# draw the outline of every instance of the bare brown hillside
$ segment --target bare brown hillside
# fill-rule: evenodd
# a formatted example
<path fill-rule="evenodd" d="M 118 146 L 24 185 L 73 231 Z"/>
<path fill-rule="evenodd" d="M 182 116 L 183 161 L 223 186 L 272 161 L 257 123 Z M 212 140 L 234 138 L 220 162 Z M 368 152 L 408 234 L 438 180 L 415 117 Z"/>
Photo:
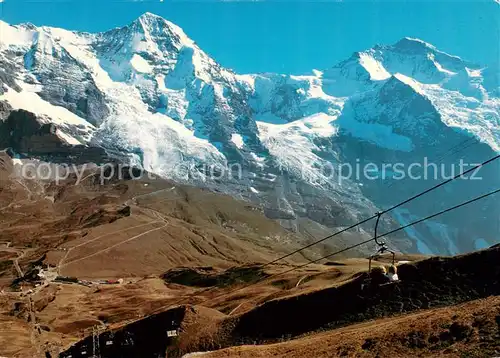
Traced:
<path fill-rule="evenodd" d="M 358 272 L 348 271 L 356 267 L 354 261 L 339 262 L 339 267 L 311 268 L 307 275 L 309 287 L 301 287 L 304 273 L 297 272 L 279 279 L 265 277 L 264 272 L 255 269 L 244 271 L 246 278 L 252 273 L 260 283 L 256 285 L 231 284 L 231 272 L 223 272 L 217 275 L 190 271 L 183 276 L 178 271 L 164 276 L 167 281 L 178 280 L 186 287 L 201 286 L 215 286 L 215 291 L 202 290 L 193 296 L 190 303 L 207 306 L 213 310 L 214 314 L 187 319 L 200 310 L 195 307 L 183 305 L 135 320 L 125 326 L 119 326 L 102 334 L 100 339 L 121 342 L 129 335 L 134 337 L 134 347 L 110 351 L 105 348 L 100 351 L 108 357 L 118 356 L 133 357 L 147 347 L 150 357 L 168 351 L 168 357 L 178 357 L 194 351 L 211 351 L 226 347 L 245 345 L 262 345 L 281 342 L 282 346 L 293 346 L 298 342 L 303 342 L 305 336 L 313 338 L 325 332 L 332 332 L 327 336 L 338 337 L 346 330 L 354 331 L 361 327 L 362 336 L 368 343 L 360 343 L 359 347 L 351 343 L 343 348 L 338 341 L 339 349 L 327 357 L 355 356 L 362 351 L 381 353 L 385 346 L 380 334 L 373 339 L 365 335 L 373 320 L 383 322 L 385 317 L 399 317 L 395 322 L 412 321 L 415 312 L 421 312 L 424 317 L 432 317 L 429 311 L 450 312 L 452 306 L 483 299 L 475 307 L 485 315 L 484 301 L 494 305 L 481 322 L 462 321 L 444 314 L 443 323 L 448 319 L 449 326 L 443 326 L 435 332 L 421 328 L 401 331 L 404 335 L 391 337 L 394 343 L 423 354 L 428 350 L 442 351 L 457 343 L 457 347 L 469 341 L 482 353 L 496 351 L 498 340 L 498 296 L 500 292 L 500 247 L 451 258 L 432 258 L 400 265 L 400 282 L 382 285 L 375 283 L 366 284 L 367 274 L 358 266 Z M 93 337 L 89 337 L 71 348 L 62 356 L 75 355 L 80 350 L 88 349 Z M 159 339 L 156 335 L 174 329 L 179 329 L 180 337 Z M 234 353 L 245 354 L 245 349 L 240 348 L 227 351 Z M 374 323 L 372 328 L 379 331 L 378 324 Z M 447 307 L 449 311 L 442 311 L 441 307 Z M 231 308 L 225 305 L 234 302 Z M 426 322 L 433 327 L 437 324 Z M 258 348 L 264 351 L 268 348 Z"/>
<path fill-rule="evenodd" d="M 142 180 L 131 180 L 126 175 L 103 179 L 98 171 L 88 171 L 80 184 L 74 175 L 58 184 L 50 181 L 27 180 L 13 175 L 14 163 L 4 151 L 0 156 L 0 285 L 0 339 L 11 344 L 1 344 L 0 355 L 18 355 L 24 357 L 53 343 L 60 349 L 67 343 L 81 338 L 85 330 L 97 324 L 104 325 L 115 324 L 139 317 L 178 298 L 191 295 L 196 289 L 174 284 L 166 284 L 159 276 L 170 270 L 181 267 L 210 267 L 214 270 L 223 270 L 236 265 L 269 261 L 281 254 L 294 250 L 312 238 L 284 229 L 278 222 L 266 218 L 261 209 L 218 193 L 179 185 L 153 177 Z M 72 278 L 70 282 L 56 281 L 57 276 Z M 102 284 L 105 280 L 120 281 L 119 285 Z M 38 277 L 41 267 L 45 278 Z"/>
<path fill-rule="evenodd" d="M 219 193 L 179 185 L 160 179 L 131 180 L 127 177 L 103 179 L 97 171 L 89 171 L 81 184 L 73 176 L 58 185 L 49 181 L 24 180 L 12 176 L 13 161 L 2 153 L 0 161 L 0 357 L 44 357 L 47 351 L 54 357 L 81 356 L 92 348 L 92 329 L 98 329 L 102 348 L 108 342 L 136 342 L 133 347 L 115 346 L 101 349 L 101 357 L 179 357 L 193 352 L 212 351 L 208 356 L 294 356 L 312 354 L 319 357 L 356 356 L 376 357 L 400 350 L 402 356 L 452 355 L 462 350 L 478 357 L 496 353 L 498 316 L 499 247 L 455 258 L 430 258 L 413 255 L 397 255 L 397 260 L 412 262 L 400 267 L 401 283 L 360 290 L 366 278 L 367 259 L 339 257 L 333 261 L 312 265 L 278 276 L 306 258 L 315 257 L 358 240 L 353 234 L 339 237 L 334 241 L 264 268 L 258 266 L 312 241 L 311 235 L 284 229 L 279 223 L 266 217 L 260 208 Z M 178 337 L 165 337 L 165 331 L 178 330 Z M 327 233 L 326 229 L 314 226 L 316 234 Z M 363 252 L 354 252 L 350 255 L 364 257 Z M 473 314 L 482 318 L 477 323 L 472 318 Z M 409 329 L 393 328 L 397 324 Z"/>
<path fill-rule="evenodd" d="M 289 358 L 314 356 L 319 358 L 348 357 L 451 357 L 496 357 L 500 352 L 500 299 L 497 295 L 484 299 L 476 300 L 458 305 L 425 310 L 417 313 L 388 318 L 373 320 L 336 329 L 304 336 L 295 340 L 275 344 L 252 346 L 242 346 L 215 351 L 203 354 L 185 355 L 185 358 L 201 357 L 206 358 L 233 357 L 249 358 L 260 357 L 278 357 Z"/>

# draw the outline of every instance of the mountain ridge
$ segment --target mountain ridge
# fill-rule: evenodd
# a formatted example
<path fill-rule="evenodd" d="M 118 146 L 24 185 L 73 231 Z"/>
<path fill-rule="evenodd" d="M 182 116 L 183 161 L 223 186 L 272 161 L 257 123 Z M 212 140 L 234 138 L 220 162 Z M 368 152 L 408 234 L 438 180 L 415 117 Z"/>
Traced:
<path fill-rule="evenodd" d="M 176 25 L 154 14 L 146 13 L 126 26 L 95 34 L 28 25 L 13 27 L 1 22 L 0 32 L 5 35 L 0 48 L 0 61 L 8 64 L 10 70 L 0 77 L 4 93 L 0 98 L 15 109 L 25 109 L 56 123 L 61 137 L 69 145 L 98 146 L 154 173 L 181 182 L 215 189 L 261 204 L 271 217 L 281 220 L 283 225 L 293 230 L 300 230 L 300 218 L 304 216 L 330 228 L 348 225 L 386 205 L 386 200 L 374 201 L 372 191 L 384 191 L 385 182 L 375 184 L 362 179 L 350 178 L 338 184 L 338 177 L 325 175 L 322 171 L 326 166 L 353 162 L 367 156 L 358 149 L 367 146 L 375 163 L 401 160 L 406 163 L 418 159 L 430 147 L 443 151 L 466 139 L 473 139 L 481 156 L 500 150 L 500 129 L 493 124 L 499 119 L 500 100 L 495 95 L 496 87 L 484 88 L 483 69 L 439 50 L 422 40 L 405 38 L 392 45 L 377 45 L 371 49 L 354 53 L 350 58 L 324 70 L 301 76 L 278 74 L 237 74 L 223 67 L 202 50 Z M 210 178 L 210 169 L 216 166 L 227 168 L 232 163 L 242 167 L 240 178 Z M 440 253 L 442 237 L 433 235 L 430 241 Z M 395 225 L 401 217 L 385 218 L 385 225 Z M 408 233 L 398 240 L 420 241 Z M 369 236 L 371 229 L 366 226 L 359 236 Z M 23 90 L 16 92 L 13 83 Z M 467 153 L 470 158 L 479 155 Z"/>

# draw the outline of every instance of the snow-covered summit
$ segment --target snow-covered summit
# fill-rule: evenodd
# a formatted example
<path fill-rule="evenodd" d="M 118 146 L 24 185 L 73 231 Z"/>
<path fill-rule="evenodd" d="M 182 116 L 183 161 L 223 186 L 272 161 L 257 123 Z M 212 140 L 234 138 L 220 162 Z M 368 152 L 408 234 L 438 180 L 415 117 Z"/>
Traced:
<path fill-rule="evenodd" d="M 98 34 L 97 38 L 97 42 L 103 46 L 112 46 L 119 54 L 120 50 L 124 55 L 127 51 L 138 52 L 148 52 L 161 58 L 166 57 L 173 56 L 173 52 L 178 52 L 182 47 L 186 46 L 193 47 L 194 43 L 184 32 L 181 28 L 159 16 L 149 13 L 145 13 L 129 25 Z"/>
<path fill-rule="evenodd" d="M 130 26 L 134 28 L 143 33 L 151 38 L 158 36 L 162 36 L 162 38 L 165 38 L 165 35 L 178 42 L 178 45 L 192 45 L 193 41 L 187 37 L 187 36 L 181 28 L 173 23 L 157 15 L 147 12 L 131 23 Z"/>
<path fill-rule="evenodd" d="M 435 46 L 427 42 L 417 38 L 404 37 L 390 47 L 397 51 L 406 53 L 411 55 L 415 55 L 429 52 L 430 51 L 438 51 Z M 386 48 L 389 46 L 374 46 L 377 48 Z"/>
<path fill-rule="evenodd" d="M 330 91 L 339 95 L 350 95 L 354 91 L 359 91 L 361 85 L 370 85 L 372 81 L 378 81 L 388 79 L 391 75 L 402 74 L 425 84 L 449 85 L 451 89 L 470 94 L 469 87 L 469 82 L 474 82 L 474 76 L 480 76 L 482 67 L 464 60 L 459 57 L 451 55 L 439 50 L 434 46 L 422 40 L 406 37 L 391 45 L 377 45 L 370 49 L 354 53 L 350 58 L 325 71 L 325 77 L 332 85 Z M 459 82 L 455 79 L 464 77 Z"/>

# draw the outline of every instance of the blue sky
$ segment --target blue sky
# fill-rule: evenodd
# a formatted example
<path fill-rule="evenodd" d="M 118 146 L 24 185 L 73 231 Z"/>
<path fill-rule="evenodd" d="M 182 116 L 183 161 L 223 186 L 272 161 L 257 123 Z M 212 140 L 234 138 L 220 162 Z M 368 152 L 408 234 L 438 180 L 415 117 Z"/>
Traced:
<path fill-rule="evenodd" d="M 181 26 L 189 36 L 221 64 L 240 73 L 273 72 L 300 74 L 309 73 L 312 68 L 325 69 L 350 56 L 352 52 L 365 49 L 377 44 L 391 44 L 405 36 L 420 38 L 435 45 L 440 49 L 479 64 L 488 65 L 499 62 L 500 6 L 493 1 L 381 2 L 282 2 L 220 2 L 198 1 L 194 2 L 90 0 L 69 1 L 5 0 L 0 6 L 0 18 L 10 23 L 31 22 L 37 25 L 47 25 L 92 32 L 101 31 L 127 24 L 146 11 L 156 13 Z"/>

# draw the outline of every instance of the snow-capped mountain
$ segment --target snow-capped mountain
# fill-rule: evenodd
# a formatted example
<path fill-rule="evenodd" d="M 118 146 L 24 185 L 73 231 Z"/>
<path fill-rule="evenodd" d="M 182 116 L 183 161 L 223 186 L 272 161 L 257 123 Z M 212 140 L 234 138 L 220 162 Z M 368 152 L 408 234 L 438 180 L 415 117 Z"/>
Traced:
<path fill-rule="evenodd" d="M 463 157 L 468 164 L 482 162 L 500 151 L 500 99 L 497 73 L 440 51 L 433 46 L 418 39 L 405 38 L 393 45 L 381 46 L 353 54 L 350 58 L 328 69 L 301 76 L 277 74 L 237 74 L 219 65 L 177 26 L 158 16 L 147 13 L 127 26 L 95 35 L 27 24 L 13 26 L 0 21 L 0 116 L 0 146 L 3 133 L 22 133 L 2 143 L 21 154 L 49 156 L 56 149 L 40 150 L 40 146 L 27 145 L 23 138 L 50 134 L 51 141 L 58 137 L 60 147 L 91 151 L 93 162 L 98 156 L 127 158 L 149 171 L 179 181 L 207 187 L 260 203 L 270 217 L 280 219 L 283 225 L 298 230 L 315 225 L 319 229 L 347 226 L 432 185 L 434 180 L 370 180 L 363 177 L 340 178 L 338 168 L 343 165 L 398 163 L 422 163 L 424 157 L 451 165 Z M 406 230 L 404 248 L 435 253 L 458 253 L 498 241 L 500 205 L 493 199 L 475 206 L 476 216 L 460 212 Z M 482 170 L 483 179 L 480 183 L 464 180 L 414 204 L 410 204 L 384 218 L 385 227 L 409 222 L 466 199 L 499 183 L 499 167 L 496 163 Z M 19 121 L 33 121 L 28 112 L 33 113 L 40 126 L 19 126 Z M 371 224 L 355 234 L 356 239 L 371 235 Z"/>

